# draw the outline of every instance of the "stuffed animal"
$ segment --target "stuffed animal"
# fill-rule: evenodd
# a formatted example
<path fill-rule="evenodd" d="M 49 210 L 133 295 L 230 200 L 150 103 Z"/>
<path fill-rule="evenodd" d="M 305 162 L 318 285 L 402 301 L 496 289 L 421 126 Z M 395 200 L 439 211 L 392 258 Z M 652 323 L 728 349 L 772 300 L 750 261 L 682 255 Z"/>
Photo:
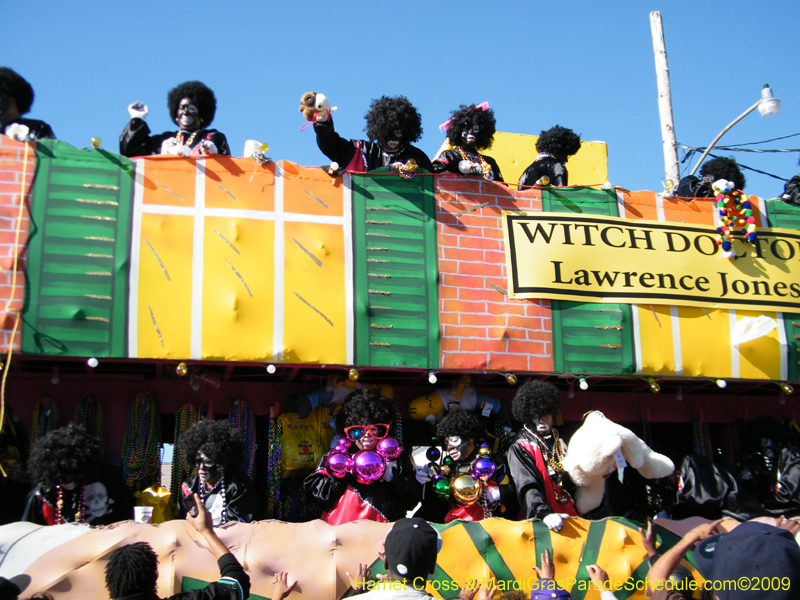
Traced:
<path fill-rule="evenodd" d="M 582 515 L 601 505 L 605 488 L 605 478 L 615 470 L 629 465 L 637 469 L 645 479 L 657 479 L 670 475 L 675 469 L 673 462 L 667 457 L 655 452 L 631 431 L 609 420 L 600 411 L 592 411 L 585 418 L 584 423 L 571 438 L 566 458 L 562 460 L 562 464 L 574 483 L 578 486 L 575 497 L 577 509 Z"/>
<path fill-rule="evenodd" d="M 480 410 L 484 416 L 498 417 L 502 420 L 508 419 L 507 410 L 501 415 L 502 404 L 500 400 L 484 395 L 470 385 L 470 376 L 462 376 L 457 384 L 450 388 L 439 389 L 425 396 L 419 397 L 411 401 L 408 407 L 408 411 L 411 417 L 416 420 L 423 420 L 429 422 L 439 422 L 443 417 L 451 404 L 458 404 L 461 410 Z"/>
<path fill-rule="evenodd" d="M 307 121 L 326 120 L 330 113 L 338 109 L 335 107 L 331 107 L 328 99 L 324 94 L 313 92 L 306 92 L 301 98 L 301 104 L 299 110 L 304 116 Z M 324 114 L 324 118 L 320 117 Z"/>

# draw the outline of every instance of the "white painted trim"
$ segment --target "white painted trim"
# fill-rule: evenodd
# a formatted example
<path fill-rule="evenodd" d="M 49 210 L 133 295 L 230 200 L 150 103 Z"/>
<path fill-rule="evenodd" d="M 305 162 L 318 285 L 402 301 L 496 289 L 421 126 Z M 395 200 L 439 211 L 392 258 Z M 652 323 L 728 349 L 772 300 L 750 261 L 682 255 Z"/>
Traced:
<path fill-rule="evenodd" d="M 624 204 L 624 194 L 621 190 L 616 190 L 617 203 L 618 207 L 618 214 L 620 218 L 626 218 L 626 212 Z"/>
<path fill-rule="evenodd" d="M 733 344 L 730 344 L 731 348 L 731 378 L 739 378 L 740 366 L 740 354 L 739 347 Z M 729 310 L 729 339 L 732 338 L 737 322 L 736 310 Z"/>
<path fill-rule="evenodd" d="M 195 190 L 194 207 L 192 211 L 194 218 L 192 264 L 192 294 L 191 319 L 190 357 L 194 360 L 202 360 L 202 305 L 204 261 L 204 235 L 205 221 L 204 217 L 205 195 L 205 158 L 197 158 L 196 163 Z"/>
<path fill-rule="evenodd" d="M 138 303 L 140 258 L 142 219 L 142 208 L 144 189 L 144 176 L 145 162 L 142 158 L 134 160 L 134 186 L 131 228 L 131 244 L 129 274 L 128 328 L 128 356 L 132 358 L 138 358 Z"/>
<path fill-rule="evenodd" d="M 656 198 L 655 202 L 657 213 L 657 220 L 662 222 L 666 222 L 666 218 L 664 208 L 664 200 L 662 195 L 656 193 Z"/>
<path fill-rule="evenodd" d="M 353 199 L 352 182 L 352 177 L 351 173 L 345 173 L 343 180 L 342 213 L 342 228 L 344 243 L 345 324 L 346 350 L 346 364 L 354 364 L 354 330 L 355 326 L 354 301 L 354 263 L 352 229 L 353 225 L 352 208 Z"/>
<path fill-rule="evenodd" d="M 674 371 L 676 376 L 683 374 L 681 335 L 680 318 L 677 306 L 670 306 L 671 325 L 672 331 L 673 349 Z"/>
<path fill-rule="evenodd" d="M 284 291 L 285 287 L 284 278 L 285 254 L 284 244 L 285 240 L 284 221 L 284 174 L 283 161 L 275 162 L 274 195 L 274 210 L 272 214 L 274 221 L 274 274 L 273 309 L 273 361 L 279 361 L 283 359 L 284 341 Z"/>
<path fill-rule="evenodd" d="M 784 314 L 779 312 L 780 313 L 776 313 L 776 319 L 778 323 L 778 331 L 780 350 L 779 349 L 780 359 L 780 378 L 783 382 L 789 379 L 789 349 L 784 320 Z"/>
<path fill-rule="evenodd" d="M 634 367 L 634 372 L 641 373 L 643 369 L 643 364 L 639 315 L 639 306 L 634 304 L 635 305 L 631 305 L 631 312 L 633 331 L 634 355 L 635 364 Z"/>

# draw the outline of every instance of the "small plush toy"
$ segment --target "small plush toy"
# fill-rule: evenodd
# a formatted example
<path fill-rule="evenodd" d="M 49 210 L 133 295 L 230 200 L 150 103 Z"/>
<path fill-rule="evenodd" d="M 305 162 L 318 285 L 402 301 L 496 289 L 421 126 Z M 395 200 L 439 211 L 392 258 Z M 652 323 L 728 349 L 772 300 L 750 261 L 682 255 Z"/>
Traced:
<path fill-rule="evenodd" d="M 301 104 L 299 110 L 304 116 L 307 121 L 318 121 L 316 120 L 326 121 L 332 111 L 337 110 L 337 107 L 331 107 L 328 99 L 324 94 L 313 92 L 306 92 L 301 98 Z"/>
<path fill-rule="evenodd" d="M 469 376 L 462 376 L 457 384 L 450 388 L 439 389 L 425 396 L 418 397 L 409 403 L 408 410 L 411 417 L 416 420 L 423 420 L 429 422 L 439 422 L 447 412 L 451 404 L 457 404 L 461 410 L 471 411 L 476 410 L 487 416 L 499 417 L 503 420 L 507 419 L 507 414 L 501 414 L 502 405 L 500 400 L 486 396 L 471 386 Z"/>
<path fill-rule="evenodd" d="M 570 439 L 569 448 L 566 457 L 562 460 L 562 464 L 572 480 L 578 486 L 575 496 L 577 510 L 583 515 L 601 505 L 605 489 L 605 478 L 615 470 L 629 465 L 637 469 L 645 479 L 658 479 L 670 475 L 675 469 L 673 462 L 667 457 L 655 452 L 631 431 L 609 420 L 600 411 L 592 411 L 586 417 L 583 424 Z"/>
<path fill-rule="evenodd" d="M 730 260 L 735 259 L 737 255 L 732 246 L 732 238 L 737 227 L 741 227 L 742 241 L 752 243 L 756 240 L 756 227 L 751 204 L 743 192 L 735 187 L 735 182 L 723 179 L 719 179 L 712 184 L 712 188 L 716 193 L 717 206 L 721 223 L 717 230 L 718 235 L 716 243 L 722 246 L 723 256 Z"/>

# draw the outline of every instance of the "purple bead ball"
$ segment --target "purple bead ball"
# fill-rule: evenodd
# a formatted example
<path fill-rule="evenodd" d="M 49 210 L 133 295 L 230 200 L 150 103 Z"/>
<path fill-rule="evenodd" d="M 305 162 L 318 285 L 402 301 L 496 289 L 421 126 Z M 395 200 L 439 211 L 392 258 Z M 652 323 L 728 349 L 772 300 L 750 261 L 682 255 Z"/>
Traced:
<path fill-rule="evenodd" d="M 395 438 L 387 437 L 380 440 L 377 445 L 376 450 L 381 456 L 390 461 L 398 458 L 403 450 L 399 442 Z"/>
<path fill-rule="evenodd" d="M 494 474 L 496 467 L 493 461 L 487 457 L 481 457 L 476 460 L 473 465 L 472 472 L 474 478 L 490 477 Z"/>
<path fill-rule="evenodd" d="M 349 457 L 342 452 L 333 452 L 327 456 L 326 467 L 329 473 L 336 478 L 343 478 L 347 472 Z"/>
<path fill-rule="evenodd" d="M 385 463 L 383 457 L 376 452 L 367 450 L 361 450 L 354 455 L 352 461 L 352 472 L 358 482 L 364 484 L 369 484 L 379 480 L 383 477 L 385 469 Z"/>

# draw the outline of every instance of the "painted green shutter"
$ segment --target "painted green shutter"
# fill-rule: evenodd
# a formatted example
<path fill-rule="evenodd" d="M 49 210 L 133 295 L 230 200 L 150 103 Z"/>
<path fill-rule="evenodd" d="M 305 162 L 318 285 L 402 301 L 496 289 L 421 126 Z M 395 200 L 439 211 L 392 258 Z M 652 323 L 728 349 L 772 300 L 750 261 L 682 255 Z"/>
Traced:
<path fill-rule="evenodd" d="M 800 314 L 791 314 L 783 313 L 783 317 L 786 334 L 788 349 L 788 381 L 800 381 Z"/>
<path fill-rule="evenodd" d="M 439 343 L 438 300 L 438 275 L 435 206 L 433 195 L 433 177 L 421 176 L 408 180 L 392 175 L 379 174 L 382 170 L 364 175 L 352 175 L 353 205 L 353 242 L 356 328 L 355 361 L 357 365 L 438 368 Z"/>
<path fill-rule="evenodd" d="M 37 143 L 37 169 L 32 196 L 30 241 L 28 251 L 27 272 L 29 284 L 24 315 L 23 352 L 33 354 L 114 357 L 127 356 L 125 347 L 131 200 L 133 163 L 126 158 L 101 150 L 79 150 L 57 140 Z"/>
<path fill-rule="evenodd" d="M 553 312 L 555 368 L 557 372 L 597 374 L 633 373 L 634 367 L 631 309 L 629 304 L 585 303 L 553 300 Z M 543 211 L 550 212 L 587 214 L 610 216 L 618 216 L 616 192 L 589 188 L 544 188 L 542 192 Z"/>
<path fill-rule="evenodd" d="M 800 230 L 800 206 L 778 199 L 766 200 L 769 225 L 770 228 L 783 228 L 787 229 Z"/>

